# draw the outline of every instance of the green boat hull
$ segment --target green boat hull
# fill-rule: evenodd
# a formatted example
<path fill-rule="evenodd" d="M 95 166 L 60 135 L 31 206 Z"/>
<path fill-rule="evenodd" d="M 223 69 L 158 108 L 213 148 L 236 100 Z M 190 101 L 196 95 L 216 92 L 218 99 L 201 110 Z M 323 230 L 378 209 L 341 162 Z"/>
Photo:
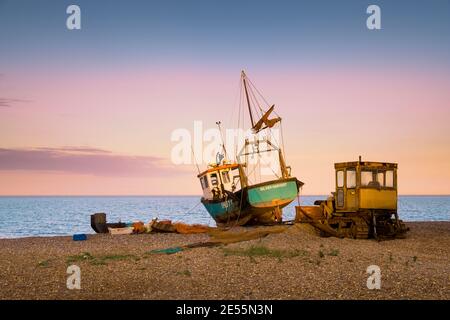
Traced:
<path fill-rule="evenodd" d="M 224 225 L 237 224 L 241 225 L 248 224 L 272 224 L 281 221 L 281 210 L 295 199 L 298 195 L 299 187 L 303 184 L 295 178 L 290 178 L 281 180 L 275 180 L 247 187 L 235 193 L 233 197 L 226 200 L 210 200 L 202 199 L 202 202 L 210 215 L 218 225 Z"/>
<path fill-rule="evenodd" d="M 285 181 L 264 183 L 259 185 L 252 186 L 248 188 L 248 201 L 251 206 L 257 209 L 272 208 L 283 206 L 283 207 L 290 203 L 297 197 L 298 193 L 298 186 L 296 180 L 285 180 Z"/>

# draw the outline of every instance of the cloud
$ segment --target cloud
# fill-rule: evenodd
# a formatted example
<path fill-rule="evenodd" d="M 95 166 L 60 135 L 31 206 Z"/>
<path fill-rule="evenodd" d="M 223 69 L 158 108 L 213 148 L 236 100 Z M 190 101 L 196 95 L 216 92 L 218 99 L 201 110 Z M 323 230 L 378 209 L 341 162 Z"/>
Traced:
<path fill-rule="evenodd" d="M 174 165 L 169 163 L 163 158 L 146 156 L 136 156 L 117 154 L 106 150 L 87 147 L 75 147 L 47 148 L 12 149 L 0 148 L 0 170 L 11 171 L 15 170 L 36 171 L 59 172 L 78 174 L 83 174 L 101 176 L 120 176 L 124 177 L 131 176 L 169 176 L 187 173 L 187 172 Z"/>
<path fill-rule="evenodd" d="M 19 103 L 25 103 L 32 102 L 29 100 L 19 99 L 1 98 L 0 99 L 0 107 L 12 107 L 14 104 Z"/>
<path fill-rule="evenodd" d="M 106 150 L 97 148 L 78 146 L 63 146 L 65 147 L 56 148 L 44 147 L 36 148 L 34 149 L 41 150 L 49 151 L 62 152 L 68 152 L 83 153 L 87 153 L 96 154 L 94 153 L 101 154 L 110 154 L 113 152 Z"/>

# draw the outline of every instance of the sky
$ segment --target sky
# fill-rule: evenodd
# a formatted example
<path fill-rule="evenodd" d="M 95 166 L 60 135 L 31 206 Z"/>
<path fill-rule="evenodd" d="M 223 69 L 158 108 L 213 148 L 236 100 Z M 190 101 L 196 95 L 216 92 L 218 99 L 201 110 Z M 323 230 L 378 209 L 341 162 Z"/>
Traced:
<path fill-rule="evenodd" d="M 278 114 L 282 117 L 287 161 L 294 175 L 305 183 L 301 194 L 327 195 L 334 187 L 334 162 L 356 161 L 360 154 L 364 160 L 394 162 L 399 164 L 399 194 L 450 194 L 450 0 L 416 1 L 212 1 L 126 1 L 0 0 L 0 195 L 176 195 L 201 193 L 195 165 L 176 165 L 170 155 L 176 143 L 170 139 L 175 130 L 186 129 L 193 133 L 194 121 L 201 121 L 204 129 L 213 128 L 219 119 L 226 128 L 233 128 L 240 72 L 243 68 L 268 101 L 275 104 Z M 377 4 L 381 10 L 381 30 L 369 30 L 366 26 L 367 6 Z M 77 4 L 81 10 L 81 30 L 67 30 L 67 6 Z"/>

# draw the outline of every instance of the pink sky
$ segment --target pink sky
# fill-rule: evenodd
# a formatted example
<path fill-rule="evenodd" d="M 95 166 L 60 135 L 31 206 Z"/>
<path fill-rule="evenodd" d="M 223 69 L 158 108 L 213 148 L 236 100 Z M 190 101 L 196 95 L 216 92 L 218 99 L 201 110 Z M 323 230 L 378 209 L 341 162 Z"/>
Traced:
<path fill-rule="evenodd" d="M 0 195 L 40 194 L 201 194 L 194 166 L 175 166 L 170 161 L 170 153 L 174 144 L 170 139 L 172 131 L 179 128 L 193 129 L 194 120 L 202 120 L 204 128 L 214 128 L 216 120 L 222 120 L 225 127 L 230 127 L 230 113 L 236 106 L 240 70 L 207 70 L 186 68 L 174 70 L 125 70 L 90 74 L 35 70 L 0 76 L 0 155 Z M 365 160 L 399 162 L 399 193 L 404 194 L 450 194 L 450 91 L 450 75 L 443 72 L 400 69 L 364 70 L 323 68 L 316 70 L 286 69 L 246 70 L 249 76 L 268 101 L 275 104 L 278 112 L 283 119 L 287 159 L 297 177 L 305 183 L 302 194 L 326 194 L 333 190 L 334 183 L 333 162 L 356 160 L 360 154 Z"/>

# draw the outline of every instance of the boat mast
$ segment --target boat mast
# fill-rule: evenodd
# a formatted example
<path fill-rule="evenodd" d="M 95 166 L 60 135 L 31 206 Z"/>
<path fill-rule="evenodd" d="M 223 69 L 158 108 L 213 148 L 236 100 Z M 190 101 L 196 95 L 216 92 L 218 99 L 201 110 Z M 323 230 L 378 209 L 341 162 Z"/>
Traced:
<path fill-rule="evenodd" d="M 246 76 L 245 72 L 242 69 L 242 76 L 243 82 L 248 108 L 249 113 L 252 126 L 252 128 L 254 127 L 254 123 L 253 116 L 252 114 L 250 101 L 247 87 Z"/>
<path fill-rule="evenodd" d="M 273 118 L 269 118 L 274 109 L 274 104 L 265 112 L 260 108 L 262 113 L 262 117 L 255 123 L 253 117 L 249 95 L 249 91 L 250 89 L 253 96 L 252 88 L 248 88 L 247 77 L 244 71 L 242 69 L 241 75 L 244 88 L 245 92 L 246 100 L 252 126 L 253 133 L 256 134 L 261 131 L 265 129 L 269 130 L 276 124 L 282 120 L 278 115 Z M 270 141 L 266 139 L 266 143 L 274 150 L 278 151 L 279 162 L 281 173 L 281 178 L 286 178 L 290 177 L 290 168 L 286 164 L 284 156 L 284 150 L 280 147 L 273 145 Z M 250 143 L 246 138 L 244 146 L 240 154 L 244 151 L 245 159 L 245 164 L 248 165 L 248 156 L 247 147 L 251 144 L 257 147 L 257 152 L 255 153 L 260 153 L 259 148 L 259 143 L 263 140 L 256 139 Z M 262 95 L 257 91 L 262 98 L 267 103 Z M 257 100 L 256 103 L 259 105 Z"/>

